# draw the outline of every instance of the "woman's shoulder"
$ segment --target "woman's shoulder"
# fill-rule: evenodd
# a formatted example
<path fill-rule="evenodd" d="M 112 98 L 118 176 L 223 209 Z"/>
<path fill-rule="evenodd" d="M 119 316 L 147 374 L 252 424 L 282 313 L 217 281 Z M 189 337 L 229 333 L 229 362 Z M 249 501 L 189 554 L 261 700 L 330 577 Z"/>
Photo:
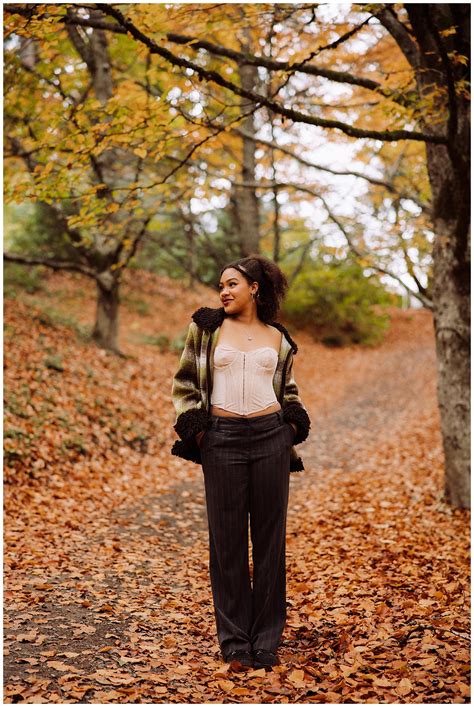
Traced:
<path fill-rule="evenodd" d="M 284 325 L 279 322 L 273 321 L 270 325 L 280 330 L 285 337 L 292 348 L 294 354 L 296 354 L 298 350 L 298 346 L 289 333 L 287 329 Z"/>

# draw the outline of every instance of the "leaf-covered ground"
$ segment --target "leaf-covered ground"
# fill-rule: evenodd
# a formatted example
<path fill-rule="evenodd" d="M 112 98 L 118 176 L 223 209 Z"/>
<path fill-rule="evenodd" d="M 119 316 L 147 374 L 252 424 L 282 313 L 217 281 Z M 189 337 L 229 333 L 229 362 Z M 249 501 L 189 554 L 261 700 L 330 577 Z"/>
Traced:
<path fill-rule="evenodd" d="M 268 673 L 258 669 L 233 674 L 221 660 L 216 638 L 208 570 L 208 536 L 202 468 L 168 455 L 174 437 L 170 385 L 179 354 L 159 349 L 185 331 L 191 311 L 203 304 L 219 305 L 215 295 L 199 287 L 193 295 L 174 282 L 136 271 L 127 275 L 122 298 L 120 343 L 127 359 L 101 352 L 83 336 L 94 315 L 94 287 L 70 274 L 49 275 L 43 291 L 4 300 L 5 469 L 4 703 L 468 703 L 470 690 L 469 589 L 469 513 L 444 504 L 441 440 L 436 399 L 436 369 L 432 316 L 426 311 L 395 312 L 384 343 L 374 349 L 328 349 L 291 329 L 300 349 L 295 361 L 295 374 L 313 422 L 310 438 L 299 448 L 305 460 L 306 472 L 292 474 L 287 531 L 287 587 L 288 619 L 280 651 L 281 664 Z"/>

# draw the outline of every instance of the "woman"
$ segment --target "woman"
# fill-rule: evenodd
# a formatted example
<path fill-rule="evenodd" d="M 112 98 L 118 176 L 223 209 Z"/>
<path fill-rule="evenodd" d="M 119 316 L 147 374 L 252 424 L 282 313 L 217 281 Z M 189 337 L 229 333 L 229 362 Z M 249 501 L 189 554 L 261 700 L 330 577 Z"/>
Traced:
<path fill-rule="evenodd" d="M 293 446 L 305 440 L 310 428 L 309 417 L 299 397 L 297 385 L 292 375 L 293 357 L 298 348 L 284 326 L 273 321 L 288 286 L 285 276 L 275 263 L 256 254 L 233 262 L 221 269 L 219 286 L 222 308 L 201 307 L 193 314 L 179 368 L 173 380 L 172 396 L 177 415 L 174 427 L 180 438 L 173 446 L 172 454 L 202 464 L 204 478 L 210 542 L 210 574 L 218 639 L 224 661 L 231 663 L 231 669 L 240 670 L 250 666 L 268 669 L 280 663 L 276 653 L 286 620 L 285 536 L 290 472 L 305 469 Z M 253 587 L 250 581 L 248 554 L 248 523 L 250 515 L 253 567 Z"/>

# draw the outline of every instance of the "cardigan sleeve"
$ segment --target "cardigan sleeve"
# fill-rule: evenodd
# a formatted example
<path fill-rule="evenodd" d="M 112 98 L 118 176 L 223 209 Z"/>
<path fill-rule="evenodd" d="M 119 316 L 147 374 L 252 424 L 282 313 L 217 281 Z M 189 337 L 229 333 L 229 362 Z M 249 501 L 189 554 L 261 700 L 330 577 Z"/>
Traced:
<path fill-rule="evenodd" d="M 293 442 L 294 445 L 303 442 L 308 436 L 311 424 L 308 414 L 301 400 L 298 387 L 295 379 L 293 375 L 293 357 L 291 355 L 285 378 L 285 386 L 283 398 L 283 417 L 286 422 L 291 422 L 295 424 L 297 428 Z"/>
<path fill-rule="evenodd" d="M 299 391 L 296 381 L 293 375 L 293 354 L 290 359 L 285 378 L 284 405 L 289 403 L 295 402 L 302 405 L 302 402 L 300 398 Z"/>
<path fill-rule="evenodd" d="M 180 360 L 177 372 L 174 376 L 172 386 L 172 400 L 177 415 L 174 428 L 181 439 L 187 439 L 194 436 L 205 427 L 207 419 L 207 413 L 203 406 L 199 382 L 197 360 L 197 325 L 192 321 L 189 326 L 185 344 Z"/>

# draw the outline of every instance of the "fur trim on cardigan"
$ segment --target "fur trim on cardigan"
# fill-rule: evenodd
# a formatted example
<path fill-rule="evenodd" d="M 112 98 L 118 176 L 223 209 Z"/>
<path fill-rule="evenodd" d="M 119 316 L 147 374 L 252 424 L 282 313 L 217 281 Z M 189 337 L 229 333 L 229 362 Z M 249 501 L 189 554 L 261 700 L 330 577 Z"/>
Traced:
<path fill-rule="evenodd" d="M 201 464 L 200 450 L 195 438 L 187 438 L 189 439 L 175 441 L 170 452 L 174 455 L 186 460 Z"/>
<path fill-rule="evenodd" d="M 215 331 L 222 323 L 226 316 L 224 307 L 217 308 L 201 307 L 193 313 L 192 318 L 195 323 L 201 328 L 211 332 Z M 294 353 L 296 353 L 298 349 L 297 345 L 291 337 L 285 326 L 278 322 L 273 322 L 270 324 L 282 332 L 292 347 Z"/>
<path fill-rule="evenodd" d="M 182 440 L 193 437 L 206 428 L 208 420 L 208 412 L 202 408 L 193 408 L 181 414 L 174 425 L 174 429 Z"/>
<path fill-rule="evenodd" d="M 300 472 L 304 471 L 304 466 L 301 457 L 297 457 L 296 459 L 291 459 L 290 464 L 290 472 Z"/>
<path fill-rule="evenodd" d="M 298 444 L 304 441 L 308 437 L 309 431 L 311 425 L 309 417 L 305 409 L 300 404 L 293 402 L 283 407 L 283 417 L 286 422 L 292 422 L 296 424 L 297 428 L 293 442 L 293 444 Z"/>

